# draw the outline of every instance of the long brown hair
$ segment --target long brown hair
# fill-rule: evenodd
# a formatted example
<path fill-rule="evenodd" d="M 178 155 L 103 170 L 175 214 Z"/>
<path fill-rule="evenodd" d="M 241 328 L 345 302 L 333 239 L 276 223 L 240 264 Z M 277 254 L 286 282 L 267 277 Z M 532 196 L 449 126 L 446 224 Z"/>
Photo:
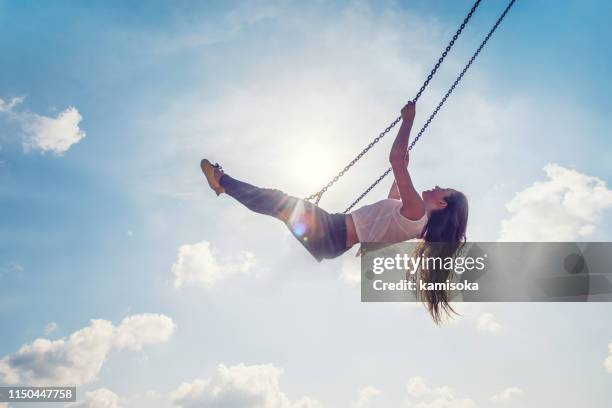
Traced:
<path fill-rule="evenodd" d="M 449 257 L 454 258 L 461 250 L 466 240 L 466 232 L 468 217 L 468 202 L 466 196 L 462 193 L 457 191 L 445 198 L 447 205 L 442 209 L 432 211 L 422 234 L 422 240 L 415 249 L 415 257 L 430 257 L 444 259 Z M 440 324 L 444 318 L 456 313 L 449 303 L 448 293 L 444 290 L 428 290 L 419 294 L 435 323 Z M 444 283 L 454 271 L 434 262 L 434 267 L 430 268 L 421 267 L 418 274 L 418 278 L 427 283 Z"/>

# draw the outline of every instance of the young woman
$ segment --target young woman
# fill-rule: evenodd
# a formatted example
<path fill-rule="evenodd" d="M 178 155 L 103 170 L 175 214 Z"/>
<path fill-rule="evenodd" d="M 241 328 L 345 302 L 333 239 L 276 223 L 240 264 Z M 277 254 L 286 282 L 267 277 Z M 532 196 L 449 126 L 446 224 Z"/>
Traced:
<path fill-rule="evenodd" d="M 357 243 L 386 243 L 391 244 L 418 238 L 423 239 L 415 255 L 438 256 L 453 256 L 465 240 L 468 212 L 468 203 L 464 194 L 454 189 L 437 187 L 418 193 L 415 188 L 407 168 L 409 159 L 408 150 L 409 138 L 415 115 L 415 106 L 411 101 L 401 111 L 402 123 L 392 147 L 389 158 L 395 179 L 387 199 L 362 207 L 349 214 L 330 214 L 319 207 L 302 199 L 290 196 L 278 190 L 256 187 L 235 179 L 224 173 L 218 164 L 213 165 L 206 159 L 201 160 L 201 168 L 207 179 L 209 185 L 217 194 L 226 193 L 254 212 L 272 216 L 284 222 L 293 234 L 318 261 L 339 256 Z M 425 301 L 435 321 L 439 322 L 442 311 L 451 312 L 446 293 L 433 292 L 424 294 Z M 420 271 L 420 279 L 436 282 L 445 282 L 451 271 Z M 444 242 L 443 246 L 432 244 Z"/>

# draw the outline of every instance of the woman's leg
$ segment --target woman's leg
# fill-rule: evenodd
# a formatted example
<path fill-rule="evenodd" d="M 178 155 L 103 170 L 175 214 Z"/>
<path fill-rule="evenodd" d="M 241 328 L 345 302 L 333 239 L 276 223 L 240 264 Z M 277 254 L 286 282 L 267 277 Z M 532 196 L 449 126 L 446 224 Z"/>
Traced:
<path fill-rule="evenodd" d="M 284 222 L 293 234 L 311 254 L 316 259 L 320 261 L 325 258 L 333 258 L 340 255 L 348 249 L 346 245 L 346 227 L 344 214 L 330 214 L 319 207 L 305 200 L 290 196 L 276 189 L 260 188 L 238 180 L 224 174 L 219 181 L 225 192 L 254 212 L 275 217 Z"/>
<path fill-rule="evenodd" d="M 220 185 L 224 188 L 226 193 L 231 196 L 251 210 L 258 213 L 272 216 L 281 220 L 286 223 L 300 200 L 296 197 L 292 197 L 277 189 L 260 188 L 235 179 L 225 173 L 219 180 Z"/>

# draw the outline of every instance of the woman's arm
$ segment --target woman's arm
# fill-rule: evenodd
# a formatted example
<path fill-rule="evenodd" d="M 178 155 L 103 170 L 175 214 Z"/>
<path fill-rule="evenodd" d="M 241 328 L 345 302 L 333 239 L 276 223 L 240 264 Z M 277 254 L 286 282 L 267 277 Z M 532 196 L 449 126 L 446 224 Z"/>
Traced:
<path fill-rule="evenodd" d="M 394 179 L 388 195 L 388 198 L 394 199 L 401 200 L 399 189 L 398 189 L 396 180 Z M 404 161 L 404 166 L 407 167 L 408 165 L 408 156 L 406 153 Z"/>
<path fill-rule="evenodd" d="M 388 197 L 388 198 L 395 199 L 401 199 L 401 197 L 398 190 L 396 181 L 394 180 L 389 192 Z"/>
<path fill-rule="evenodd" d="M 409 173 L 407 167 L 409 159 L 408 150 L 408 145 L 410 133 L 414 119 L 415 113 L 415 104 L 410 102 L 401 110 L 402 118 L 402 123 L 392 147 L 389 158 L 402 204 L 401 214 L 407 218 L 413 220 L 419 220 L 425 213 L 425 206 L 421 197 L 414 187 Z"/>

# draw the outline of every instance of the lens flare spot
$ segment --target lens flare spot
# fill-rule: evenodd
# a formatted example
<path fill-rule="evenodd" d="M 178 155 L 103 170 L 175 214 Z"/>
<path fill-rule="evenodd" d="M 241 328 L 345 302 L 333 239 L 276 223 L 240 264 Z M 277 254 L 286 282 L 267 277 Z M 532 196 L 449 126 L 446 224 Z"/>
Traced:
<path fill-rule="evenodd" d="M 291 225 L 292 230 L 295 235 L 300 237 L 303 236 L 306 231 L 306 226 L 304 223 L 300 222 L 297 222 Z"/>

